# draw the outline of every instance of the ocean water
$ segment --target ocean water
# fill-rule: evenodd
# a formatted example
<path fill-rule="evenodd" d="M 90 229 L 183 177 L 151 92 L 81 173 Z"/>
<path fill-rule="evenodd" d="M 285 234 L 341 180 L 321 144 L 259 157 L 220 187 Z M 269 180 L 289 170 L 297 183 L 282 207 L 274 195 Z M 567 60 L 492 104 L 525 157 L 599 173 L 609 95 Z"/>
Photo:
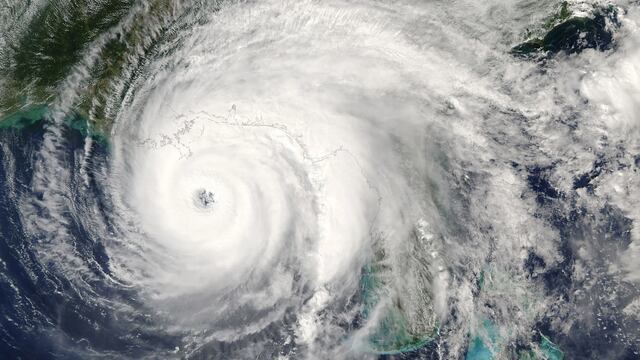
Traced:
<path fill-rule="evenodd" d="M 636 190 L 640 184 L 640 9 L 635 1 L 215 1 L 57 1 L 6 2 L 0 15 L 0 357 L 10 359 L 224 359 L 640 359 L 640 197 Z"/>

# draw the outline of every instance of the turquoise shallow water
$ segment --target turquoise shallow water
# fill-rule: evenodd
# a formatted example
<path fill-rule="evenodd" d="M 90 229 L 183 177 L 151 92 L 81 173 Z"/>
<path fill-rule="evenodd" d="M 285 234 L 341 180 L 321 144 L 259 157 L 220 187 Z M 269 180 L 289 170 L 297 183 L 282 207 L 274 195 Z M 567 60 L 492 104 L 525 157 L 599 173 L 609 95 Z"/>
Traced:
<path fill-rule="evenodd" d="M 640 268 L 637 261 L 640 238 L 640 127 L 637 116 L 640 105 L 640 8 L 631 1 L 544 0 L 427 2 L 405 1 L 276 1 L 244 2 L 92 0 L 9 1 L 0 11 L 0 352 L 12 358 L 321 359 L 636 359 L 640 350 Z"/>
<path fill-rule="evenodd" d="M 498 358 L 497 352 L 500 348 L 500 343 L 499 330 L 488 320 L 483 320 L 482 327 L 478 330 L 481 334 L 473 336 L 466 354 L 466 360 L 488 360 Z M 565 355 L 557 346 L 550 341 L 548 337 L 541 335 L 540 350 L 539 356 L 530 351 L 521 351 L 518 356 L 519 359 L 524 360 L 542 359 L 551 360 L 560 360 L 564 359 Z"/>

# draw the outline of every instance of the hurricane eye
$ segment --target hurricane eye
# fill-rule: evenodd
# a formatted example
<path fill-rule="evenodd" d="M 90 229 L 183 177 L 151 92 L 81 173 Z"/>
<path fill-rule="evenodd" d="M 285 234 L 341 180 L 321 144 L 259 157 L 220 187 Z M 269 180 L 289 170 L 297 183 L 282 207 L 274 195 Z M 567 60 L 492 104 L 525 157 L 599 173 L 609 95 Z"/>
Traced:
<path fill-rule="evenodd" d="M 0 0 L 0 315 L 0 359 L 339 359 L 640 359 L 640 77 L 640 0 L 268 0 L 264 1 L 180 0 Z"/>
<path fill-rule="evenodd" d="M 204 188 L 196 190 L 193 196 L 193 201 L 196 207 L 203 209 L 211 209 L 217 201 L 215 195 L 216 194 Z"/>

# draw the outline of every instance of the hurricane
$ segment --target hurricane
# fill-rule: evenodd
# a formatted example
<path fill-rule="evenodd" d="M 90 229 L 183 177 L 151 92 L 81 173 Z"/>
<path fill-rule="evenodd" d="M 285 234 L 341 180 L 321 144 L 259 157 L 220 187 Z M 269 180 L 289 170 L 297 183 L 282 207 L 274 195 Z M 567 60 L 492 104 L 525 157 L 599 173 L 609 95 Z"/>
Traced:
<path fill-rule="evenodd" d="M 637 1 L 582 0 L 558 1 L 317 0 L 214 1 L 192 0 L 65 0 L 5 1 L 0 10 L 0 355 L 8 359 L 640 359 L 640 6 Z"/>

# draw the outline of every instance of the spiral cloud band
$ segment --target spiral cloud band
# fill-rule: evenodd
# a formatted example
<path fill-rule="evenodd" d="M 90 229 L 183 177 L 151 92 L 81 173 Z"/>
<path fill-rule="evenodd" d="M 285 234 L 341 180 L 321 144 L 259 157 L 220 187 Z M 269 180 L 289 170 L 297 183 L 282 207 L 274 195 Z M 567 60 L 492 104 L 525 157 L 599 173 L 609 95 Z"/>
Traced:
<path fill-rule="evenodd" d="M 146 238 L 144 246 L 159 246 L 165 253 L 166 268 L 138 278 L 163 303 L 208 293 L 218 296 L 241 286 L 259 291 L 260 302 L 249 298 L 247 306 L 270 307 L 291 298 L 298 287 L 304 287 L 313 304 L 305 310 L 313 314 L 345 287 L 357 287 L 357 271 L 363 264 L 362 251 L 375 233 L 384 231 L 383 247 L 392 254 L 425 212 L 410 199 L 418 198 L 420 189 L 411 189 L 401 161 L 426 161 L 415 151 L 423 134 L 409 135 L 420 130 L 422 98 L 414 93 L 416 86 L 427 87 L 415 79 L 430 78 L 417 66 L 419 55 L 381 25 L 362 29 L 362 23 L 371 14 L 363 10 L 348 14 L 330 7 L 308 8 L 286 3 L 310 21 L 299 24 L 272 17 L 273 6 L 257 6 L 248 16 L 243 6 L 229 7 L 184 44 L 177 61 L 164 63 L 141 85 L 131 105 L 132 112 L 123 112 L 117 127 L 115 166 L 118 191 L 125 189 L 123 204 L 138 217 Z M 310 342 L 316 334 L 316 319 L 302 321 L 297 335 Z M 233 47 L 215 35 L 222 33 L 233 34 Z M 212 307 L 207 296 L 194 309 Z M 404 147 L 415 154 L 402 154 L 393 147 Z M 197 311 L 197 318 L 213 316 Z M 407 67 L 407 61 L 416 62 L 415 68 Z M 368 44 L 373 37 L 381 44 Z"/>
<path fill-rule="evenodd" d="M 555 49 L 550 34 L 514 47 L 533 19 L 540 20 L 555 5 L 545 0 L 539 9 L 530 2 L 310 1 L 269 1 L 179 2 L 144 35 L 128 36 L 129 32 L 142 27 L 135 16 L 152 12 L 155 5 L 133 6 L 123 20 L 96 38 L 62 83 L 39 131 L 35 155 L 23 155 L 16 139 L 0 142 L 7 204 L 18 216 L 11 219 L 29 241 L 31 272 L 40 276 L 63 305 L 51 308 L 83 325 L 60 325 L 42 309 L 42 323 L 57 323 L 45 336 L 63 356 L 133 358 L 215 358 L 350 359 L 391 357 L 459 359 L 623 358 L 639 351 L 640 319 L 638 200 L 640 77 L 640 11 L 631 2 L 569 1 L 551 22 L 574 21 L 572 27 L 600 19 L 613 45 L 586 47 L 591 35 L 584 32 L 576 41 L 580 48 Z M 113 39 L 144 42 L 144 51 L 130 55 L 112 96 L 92 103 L 113 117 L 106 142 L 76 134 L 65 120 L 91 82 L 92 71 Z M 544 56 L 521 54 L 546 45 Z M 30 172 L 20 172 L 20 161 L 30 164 Z M 578 15 L 567 21 L 568 6 Z"/>

